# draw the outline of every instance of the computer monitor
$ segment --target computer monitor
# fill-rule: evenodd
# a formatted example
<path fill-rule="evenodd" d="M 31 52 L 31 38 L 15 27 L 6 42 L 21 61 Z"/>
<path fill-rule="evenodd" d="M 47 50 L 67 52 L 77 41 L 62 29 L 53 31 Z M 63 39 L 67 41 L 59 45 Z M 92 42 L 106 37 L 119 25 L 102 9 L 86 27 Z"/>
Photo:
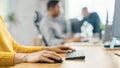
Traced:
<path fill-rule="evenodd" d="M 106 23 L 105 28 L 105 33 L 103 39 L 103 43 L 110 42 L 112 39 L 112 25 L 108 24 L 109 23 Z"/>
<path fill-rule="evenodd" d="M 114 17 L 112 28 L 112 37 L 117 38 L 115 39 L 120 40 L 120 0 L 115 0 L 115 4 Z"/>
<path fill-rule="evenodd" d="M 120 3 L 119 5 L 120 1 L 120 0 L 115 0 L 115 4 L 114 15 L 112 27 L 111 33 L 112 31 L 112 35 L 111 38 L 112 36 L 112 41 L 110 43 L 106 43 L 104 47 L 108 47 L 112 48 L 112 49 L 116 47 L 120 47 L 120 7 L 119 9 Z"/>

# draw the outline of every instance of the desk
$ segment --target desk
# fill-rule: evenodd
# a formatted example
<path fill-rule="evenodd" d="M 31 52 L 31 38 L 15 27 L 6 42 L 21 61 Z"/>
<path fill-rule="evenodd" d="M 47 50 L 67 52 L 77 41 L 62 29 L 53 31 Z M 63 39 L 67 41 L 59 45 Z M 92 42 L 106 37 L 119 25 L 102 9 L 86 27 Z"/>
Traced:
<path fill-rule="evenodd" d="M 112 59 L 115 57 L 111 56 L 111 55 L 108 50 L 107 52 L 101 45 L 103 44 L 99 44 L 85 43 L 76 43 L 73 45 L 70 46 L 73 47 L 77 49 L 83 49 L 85 51 L 86 57 L 85 61 L 75 60 L 77 61 L 66 60 L 65 59 L 63 63 L 53 64 L 49 64 L 35 63 L 22 63 L 14 66 L 13 68 L 120 68 L 120 63 L 117 63 L 115 59 Z M 64 58 L 65 56 L 65 54 L 60 55 Z"/>
<path fill-rule="evenodd" d="M 115 61 L 119 66 L 119 68 L 120 68 L 120 56 L 116 55 L 115 56 L 115 52 L 119 52 L 118 51 L 120 52 L 120 48 L 119 50 L 117 49 L 113 49 L 115 50 L 109 50 L 108 53 L 113 57 L 111 58 L 115 60 Z"/>

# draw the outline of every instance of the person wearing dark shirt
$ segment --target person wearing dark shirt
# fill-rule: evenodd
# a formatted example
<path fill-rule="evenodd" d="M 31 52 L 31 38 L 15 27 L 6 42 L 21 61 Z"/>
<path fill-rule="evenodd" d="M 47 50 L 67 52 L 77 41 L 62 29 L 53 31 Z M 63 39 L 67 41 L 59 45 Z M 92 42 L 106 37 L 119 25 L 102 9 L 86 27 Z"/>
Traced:
<path fill-rule="evenodd" d="M 82 21 L 83 24 L 85 21 L 86 21 L 92 25 L 94 29 L 93 28 L 93 33 L 96 34 L 100 34 L 101 29 L 100 28 L 100 24 L 101 22 L 99 17 L 97 13 L 96 12 L 90 13 L 89 12 L 87 8 L 88 7 L 84 7 L 82 10 L 83 17 L 84 17 Z"/>

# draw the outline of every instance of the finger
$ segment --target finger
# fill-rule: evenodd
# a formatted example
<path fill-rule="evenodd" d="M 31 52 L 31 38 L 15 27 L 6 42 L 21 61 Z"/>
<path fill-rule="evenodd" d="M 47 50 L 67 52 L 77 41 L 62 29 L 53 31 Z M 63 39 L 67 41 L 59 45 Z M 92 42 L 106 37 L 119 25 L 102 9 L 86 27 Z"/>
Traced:
<path fill-rule="evenodd" d="M 67 53 L 68 51 L 67 50 L 63 50 L 59 49 L 58 51 L 57 49 L 57 53 Z"/>
<path fill-rule="evenodd" d="M 44 54 L 46 55 L 42 55 L 45 57 L 54 59 L 58 60 L 62 59 L 56 56 L 57 55 L 49 54 Z"/>
<path fill-rule="evenodd" d="M 68 46 L 61 46 L 60 49 L 65 50 L 76 50 Z"/>
<path fill-rule="evenodd" d="M 75 51 L 75 49 L 70 47 L 68 47 L 68 50 L 72 50 Z"/>
<path fill-rule="evenodd" d="M 54 61 L 43 56 L 44 57 L 41 57 L 42 60 L 41 61 L 49 62 L 50 63 L 54 63 Z"/>
<path fill-rule="evenodd" d="M 59 48 L 64 49 L 69 49 L 69 46 L 62 46 Z"/>
<path fill-rule="evenodd" d="M 61 56 L 56 53 L 57 52 L 48 51 L 47 54 L 51 54 L 56 56 L 61 59 Z"/>

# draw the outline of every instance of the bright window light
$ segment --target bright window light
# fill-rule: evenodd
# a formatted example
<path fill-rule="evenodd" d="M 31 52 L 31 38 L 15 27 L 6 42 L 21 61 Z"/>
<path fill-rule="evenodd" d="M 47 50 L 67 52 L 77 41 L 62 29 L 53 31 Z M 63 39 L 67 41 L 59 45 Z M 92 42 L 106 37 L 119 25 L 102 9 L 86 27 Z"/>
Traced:
<path fill-rule="evenodd" d="M 106 22 L 106 18 L 107 12 L 108 10 L 109 17 L 109 21 L 112 22 L 113 20 L 114 10 L 115 0 L 66 0 L 66 11 L 67 9 L 66 13 L 66 17 L 69 19 L 76 18 L 80 20 L 82 20 L 82 18 L 83 18 L 81 13 L 83 13 L 81 11 L 83 7 L 87 7 L 90 13 L 91 12 L 97 12 L 100 17 L 102 23 L 105 24 Z"/>

